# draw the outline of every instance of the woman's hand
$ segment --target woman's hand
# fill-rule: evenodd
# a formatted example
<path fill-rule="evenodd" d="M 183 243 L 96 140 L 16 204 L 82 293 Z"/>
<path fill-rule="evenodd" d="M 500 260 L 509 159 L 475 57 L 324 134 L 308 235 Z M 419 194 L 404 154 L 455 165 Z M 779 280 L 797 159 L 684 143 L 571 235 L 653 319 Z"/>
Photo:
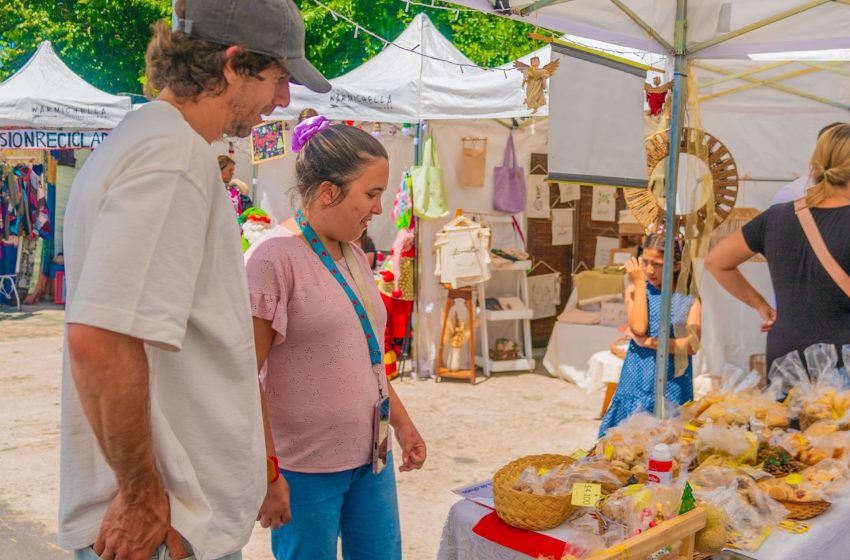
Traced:
<path fill-rule="evenodd" d="M 263 528 L 277 529 L 284 525 L 289 523 L 291 519 L 290 498 L 290 489 L 285 478 L 281 475 L 277 480 L 267 486 L 267 492 L 258 514 L 257 519 Z"/>
<path fill-rule="evenodd" d="M 635 256 L 625 261 L 625 269 L 632 284 L 635 285 L 643 285 L 646 280 L 645 271 Z"/>
<path fill-rule="evenodd" d="M 761 332 L 766 332 L 770 331 L 776 320 L 776 310 L 771 307 L 765 300 L 756 309 L 762 320 Z"/>
<path fill-rule="evenodd" d="M 399 468 L 399 472 L 407 472 L 416 469 L 420 469 L 426 460 L 427 452 L 425 443 L 423 439 L 412 423 L 409 423 L 396 429 L 396 437 L 402 448 L 402 464 Z"/>
<path fill-rule="evenodd" d="M 638 336 L 631 333 L 631 337 L 637 345 L 643 347 L 651 349 L 657 350 L 658 346 L 658 341 L 656 337 L 644 336 Z"/>

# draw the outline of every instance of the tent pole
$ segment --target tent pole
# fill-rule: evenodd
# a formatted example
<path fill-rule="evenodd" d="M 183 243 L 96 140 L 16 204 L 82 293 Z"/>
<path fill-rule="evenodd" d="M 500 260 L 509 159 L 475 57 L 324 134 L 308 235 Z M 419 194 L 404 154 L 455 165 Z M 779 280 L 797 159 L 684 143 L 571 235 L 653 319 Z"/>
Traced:
<path fill-rule="evenodd" d="M 805 69 L 762 80 L 744 77 L 739 78 L 749 84 L 700 97 L 698 102 L 702 102 L 722 96 L 763 86 L 828 105 L 844 110 L 850 110 L 850 105 L 833 100 L 781 84 L 775 82 L 822 70 L 819 68 L 810 67 Z M 719 68 L 701 63 L 693 63 L 698 67 L 709 71 L 723 74 L 725 71 Z M 843 64 L 843 62 L 829 63 L 833 65 Z"/>
<path fill-rule="evenodd" d="M 422 272 L 421 268 L 422 258 L 421 254 L 422 249 L 421 226 L 419 219 L 414 216 L 414 244 L 416 251 L 414 271 L 414 302 L 411 320 L 412 325 L 411 334 L 412 351 L 415 363 L 416 375 L 421 378 L 424 371 L 423 366 L 425 360 L 423 356 L 425 349 L 421 339 L 422 327 L 424 320 L 421 316 L 422 308 L 420 300 L 422 296 L 421 285 Z M 419 120 L 415 125 L 414 148 L 414 165 L 420 165 L 421 160 L 423 121 Z"/>
<path fill-rule="evenodd" d="M 649 34 L 653 39 L 666 49 L 671 51 L 673 50 L 673 46 L 661 36 L 658 32 L 642 19 L 632 10 L 624 4 L 622 0 L 609 0 L 615 5 L 636 24 Z"/>
<path fill-rule="evenodd" d="M 843 76 L 850 77 L 850 71 L 830 66 L 826 64 L 817 62 L 803 62 L 808 66 L 814 67 L 832 73 Z"/>
<path fill-rule="evenodd" d="M 683 127 L 684 103 L 686 96 L 686 8 L 687 0 L 677 0 L 676 17 L 674 37 L 674 74 L 671 105 L 671 120 L 669 132 L 669 152 L 666 175 L 666 221 L 664 229 L 665 243 L 661 297 L 660 320 L 657 338 L 658 342 L 656 367 L 654 415 L 659 418 L 663 418 L 666 391 L 667 367 L 669 361 L 671 304 L 673 288 L 674 238 L 676 231 L 676 199 L 680 142 Z"/>
<path fill-rule="evenodd" d="M 515 13 L 523 17 L 524 17 L 538 10 L 550 5 L 568 2 L 569 0 L 538 0 L 524 7 L 516 9 Z"/>
<path fill-rule="evenodd" d="M 834 0 L 811 0 L 806 3 L 787 10 L 765 19 L 753 23 L 703 42 L 692 46 L 689 50 L 689 54 L 693 54 L 707 48 L 727 41 L 750 32 L 783 20 L 822 5 L 832 2 Z"/>
<path fill-rule="evenodd" d="M 725 74 L 721 77 L 712 79 L 698 84 L 698 89 L 703 89 L 722 83 L 754 74 L 760 73 L 769 70 L 791 64 L 790 60 L 777 62 L 738 72 Z"/>

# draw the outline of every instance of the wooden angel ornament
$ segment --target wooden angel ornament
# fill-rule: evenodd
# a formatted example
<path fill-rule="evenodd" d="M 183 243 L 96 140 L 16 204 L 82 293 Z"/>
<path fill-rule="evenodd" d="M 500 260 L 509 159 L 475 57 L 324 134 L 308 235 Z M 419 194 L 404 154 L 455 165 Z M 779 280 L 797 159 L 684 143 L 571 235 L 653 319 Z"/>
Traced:
<path fill-rule="evenodd" d="M 514 68 L 523 73 L 524 78 L 522 84 L 526 91 L 525 105 L 532 110 L 532 114 L 536 113 L 538 109 L 546 104 L 545 93 L 546 89 L 546 79 L 554 74 L 558 68 L 560 61 L 556 59 L 540 68 L 540 58 L 536 56 L 531 58 L 530 65 L 519 61 L 513 63 Z"/>

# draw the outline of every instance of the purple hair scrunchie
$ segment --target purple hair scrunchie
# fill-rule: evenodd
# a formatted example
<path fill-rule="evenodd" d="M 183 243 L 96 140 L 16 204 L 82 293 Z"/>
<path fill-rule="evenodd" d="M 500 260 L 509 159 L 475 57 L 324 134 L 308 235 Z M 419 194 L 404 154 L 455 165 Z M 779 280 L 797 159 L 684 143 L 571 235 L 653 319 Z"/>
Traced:
<path fill-rule="evenodd" d="M 317 115 L 309 118 L 296 125 L 293 131 L 291 151 L 296 152 L 300 151 L 307 142 L 321 130 L 331 126 L 331 122 L 325 117 L 321 115 Z"/>

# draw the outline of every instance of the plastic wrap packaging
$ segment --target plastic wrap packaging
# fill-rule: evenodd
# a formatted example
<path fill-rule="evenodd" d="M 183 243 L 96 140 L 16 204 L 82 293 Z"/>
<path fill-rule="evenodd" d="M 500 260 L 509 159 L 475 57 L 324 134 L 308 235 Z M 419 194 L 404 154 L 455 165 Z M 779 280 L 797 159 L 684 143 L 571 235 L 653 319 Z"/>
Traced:
<path fill-rule="evenodd" d="M 714 455 L 720 455 L 731 460 L 735 463 L 755 464 L 757 460 L 758 442 L 756 435 L 742 427 L 705 425 L 696 432 L 696 445 L 698 453 L 698 460 L 701 465 Z"/>
<path fill-rule="evenodd" d="M 597 483 L 602 485 L 603 491 L 607 490 L 611 492 L 622 485 L 620 479 L 608 469 L 608 465 L 601 463 L 580 462 L 580 463 L 566 463 L 542 472 L 535 467 L 529 467 L 524 470 L 514 485 L 515 490 L 536 495 L 563 496 L 570 494 L 575 483 Z"/>
<path fill-rule="evenodd" d="M 699 467 L 691 476 L 695 497 L 700 501 L 718 508 L 723 511 L 726 530 L 730 533 L 732 542 L 746 542 L 756 538 L 767 528 L 784 519 L 788 511 L 779 503 L 765 493 L 751 476 L 755 472 L 723 467 Z M 763 480 L 773 479 L 769 476 Z"/>
<path fill-rule="evenodd" d="M 670 446 L 674 456 L 674 472 L 678 472 L 680 464 L 681 436 L 686 419 L 679 416 L 673 416 L 663 419 L 659 419 L 645 412 L 640 412 L 631 416 L 617 426 L 608 430 L 605 436 L 597 442 L 594 452 L 594 457 L 611 462 L 613 468 L 622 472 L 637 474 L 646 472 L 649 452 L 658 443 L 664 443 Z"/>

